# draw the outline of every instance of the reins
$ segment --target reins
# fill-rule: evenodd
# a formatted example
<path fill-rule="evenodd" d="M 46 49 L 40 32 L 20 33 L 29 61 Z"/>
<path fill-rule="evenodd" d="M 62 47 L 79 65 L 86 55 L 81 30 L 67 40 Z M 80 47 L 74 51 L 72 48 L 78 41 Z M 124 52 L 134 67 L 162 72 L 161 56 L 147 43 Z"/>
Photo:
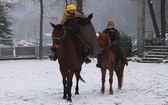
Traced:
<path fill-rule="evenodd" d="M 58 40 L 60 43 L 61 44 L 59 48 L 60 49 L 62 45 L 62 41 L 65 37 L 67 32 L 64 27 L 63 25 L 63 32 L 64 32 L 62 36 L 60 37 L 53 37 L 52 35 L 52 40 Z"/>
<path fill-rule="evenodd" d="M 99 54 L 102 53 L 103 49 L 104 51 L 104 46 L 105 48 L 108 44 L 108 42 L 106 40 L 102 46 L 103 47 L 99 49 L 101 50 L 98 51 Z"/>
<path fill-rule="evenodd" d="M 62 36 L 60 37 L 52 37 L 53 41 L 55 38 L 56 40 L 61 41 L 61 39 L 64 39 L 67 32 L 64 27 L 63 25 L 63 30 L 64 32 Z"/>

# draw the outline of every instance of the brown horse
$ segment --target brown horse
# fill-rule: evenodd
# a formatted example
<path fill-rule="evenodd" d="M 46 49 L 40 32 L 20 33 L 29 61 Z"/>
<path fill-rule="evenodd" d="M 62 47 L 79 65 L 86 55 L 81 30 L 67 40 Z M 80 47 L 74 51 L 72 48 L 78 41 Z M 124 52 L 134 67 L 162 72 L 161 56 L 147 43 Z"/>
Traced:
<path fill-rule="evenodd" d="M 115 51 L 115 47 L 112 46 L 111 43 L 110 39 L 108 35 L 104 33 L 100 33 L 99 31 L 98 41 L 100 52 L 99 56 L 100 56 L 99 62 L 101 66 L 102 78 L 102 82 L 101 93 L 104 94 L 105 88 L 105 81 L 106 69 L 110 70 L 109 71 L 109 81 L 110 85 L 109 92 L 111 94 L 113 94 L 113 90 L 112 86 L 113 80 L 113 71 L 115 71 L 118 79 L 118 89 L 121 89 L 122 86 L 123 74 L 124 67 L 127 63 L 127 61 L 123 59 L 122 58 L 121 65 L 120 67 L 116 67 L 115 64 L 116 66 L 116 56 L 113 50 L 112 51 L 112 47 Z M 126 52 L 122 46 L 122 52 Z"/>
<path fill-rule="evenodd" d="M 59 24 L 55 25 L 51 23 L 52 27 L 54 28 L 52 33 L 53 43 L 51 48 L 54 52 L 56 50 L 54 49 L 59 49 L 58 54 L 58 60 L 60 67 L 60 71 L 62 75 L 63 83 L 63 99 L 68 99 L 66 100 L 72 102 L 71 95 L 71 91 L 73 75 L 75 74 L 76 76 L 76 83 L 75 94 L 79 94 L 78 89 L 79 91 L 78 83 L 80 78 L 84 83 L 84 80 L 80 77 L 81 67 L 84 61 L 84 58 L 80 56 L 78 52 L 75 44 L 73 40 L 72 40 L 70 35 L 66 31 L 63 25 Z M 67 96 L 68 94 L 68 98 Z"/>

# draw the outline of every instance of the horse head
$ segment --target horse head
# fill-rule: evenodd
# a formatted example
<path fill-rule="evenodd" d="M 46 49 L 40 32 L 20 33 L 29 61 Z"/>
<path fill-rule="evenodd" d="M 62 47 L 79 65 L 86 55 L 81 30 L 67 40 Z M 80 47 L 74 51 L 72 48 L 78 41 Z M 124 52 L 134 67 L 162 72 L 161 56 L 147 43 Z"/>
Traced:
<path fill-rule="evenodd" d="M 101 49 L 106 46 L 107 48 L 107 46 L 111 46 L 111 42 L 108 34 L 103 33 L 99 32 L 98 41 L 99 48 Z"/>
<path fill-rule="evenodd" d="M 53 42 L 52 45 L 51 50 L 54 52 L 56 52 L 54 51 L 62 45 L 62 42 L 66 34 L 66 32 L 63 25 L 62 24 L 58 24 L 56 25 L 52 23 L 50 23 L 53 28 L 52 37 Z"/>

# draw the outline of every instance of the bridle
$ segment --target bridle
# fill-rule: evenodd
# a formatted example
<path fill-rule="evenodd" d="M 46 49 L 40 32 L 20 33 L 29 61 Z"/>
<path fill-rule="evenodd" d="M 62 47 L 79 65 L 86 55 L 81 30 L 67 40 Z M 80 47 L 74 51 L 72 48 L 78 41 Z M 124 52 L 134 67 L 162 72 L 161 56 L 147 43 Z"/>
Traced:
<path fill-rule="evenodd" d="M 102 45 L 102 46 L 98 52 L 100 54 L 104 49 L 104 47 L 106 47 L 108 43 L 107 41 L 104 41 Z"/>
<path fill-rule="evenodd" d="M 102 45 L 102 46 L 99 50 L 98 52 L 99 54 L 103 51 L 105 46 L 107 42 L 104 42 Z"/>
<path fill-rule="evenodd" d="M 53 40 L 58 40 L 62 46 L 62 41 L 65 37 L 67 32 L 64 27 L 63 25 L 63 35 L 62 35 L 59 37 L 53 37 L 52 35 L 52 40 L 55 41 Z"/>

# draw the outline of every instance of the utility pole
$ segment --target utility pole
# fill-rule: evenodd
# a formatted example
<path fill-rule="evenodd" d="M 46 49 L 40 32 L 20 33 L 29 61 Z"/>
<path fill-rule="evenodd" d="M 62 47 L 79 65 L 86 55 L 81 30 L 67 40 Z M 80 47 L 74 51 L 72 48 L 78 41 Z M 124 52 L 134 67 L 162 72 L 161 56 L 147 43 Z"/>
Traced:
<path fill-rule="evenodd" d="M 163 42 L 163 46 L 165 44 L 165 38 L 166 28 L 166 24 L 165 11 L 165 0 L 161 0 L 160 3 L 161 1 L 161 38 L 164 39 Z"/>
<path fill-rule="evenodd" d="M 43 0 L 40 0 L 40 36 L 39 34 L 40 38 L 39 37 L 40 41 L 38 42 L 40 42 L 39 49 L 39 54 L 40 60 L 43 60 Z"/>
<path fill-rule="evenodd" d="M 145 29 L 145 0 L 137 0 L 137 7 L 138 11 L 137 22 L 137 43 L 138 53 L 141 54 L 143 53 L 144 49 L 144 43 Z"/>
<path fill-rule="evenodd" d="M 155 30 L 156 36 L 158 39 L 160 37 L 159 33 L 159 29 L 157 23 L 155 15 L 153 8 L 153 4 L 151 0 L 147 0 L 150 12 L 152 21 L 153 22 L 154 30 Z M 162 1 L 163 0 L 161 0 L 161 1 Z"/>

